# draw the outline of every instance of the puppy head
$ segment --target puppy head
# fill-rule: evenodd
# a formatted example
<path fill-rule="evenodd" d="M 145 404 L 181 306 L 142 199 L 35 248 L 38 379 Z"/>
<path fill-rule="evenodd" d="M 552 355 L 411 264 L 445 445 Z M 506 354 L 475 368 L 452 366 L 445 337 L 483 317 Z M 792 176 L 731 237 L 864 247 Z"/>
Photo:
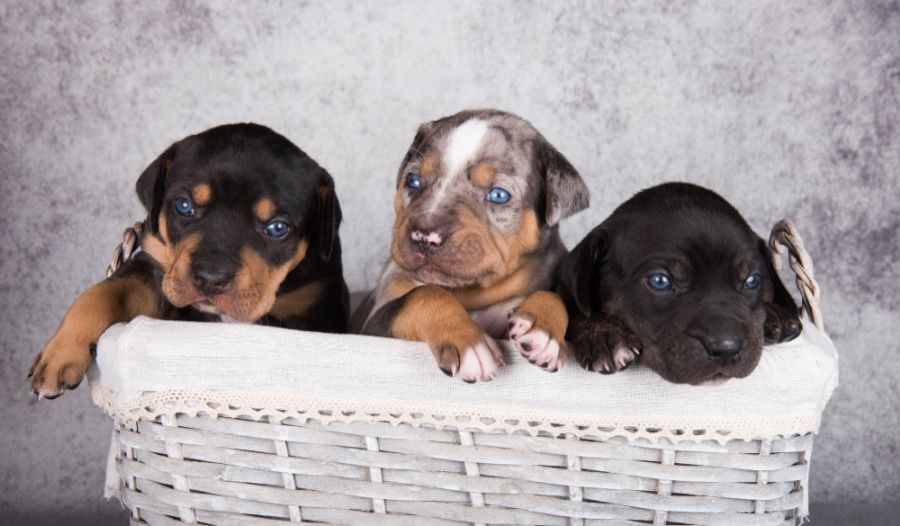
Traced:
<path fill-rule="evenodd" d="M 142 249 L 158 263 L 163 273 L 161 288 L 168 301 L 179 308 L 188 306 L 235 321 L 254 322 L 269 311 L 281 284 L 290 273 L 308 257 L 326 262 L 338 248 L 337 231 L 341 217 L 332 177 L 288 140 L 270 129 L 254 124 L 234 124 L 217 127 L 186 138 L 172 145 L 144 171 L 137 183 L 137 193 L 148 214 L 149 232 L 142 238 Z"/>
<path fill-rule="evenodd" d="M 398 172 L 395 202 L 396 217 L 391 248 L 392 256 L 398 265 L 423 281 L 453 288 L 471 286 L 487 287 L 520 268 L 525 258 L 542 244 L 543 239 L 560 219 L 585 208 L 588 203 L 588 190 L 574 168 L 530 123 L 512 114 L 494 110 L 477 110 L 462 112 L 421 126 Z"/>
<path fill-rule="evenodd" d="M 732 206 L 715 193 L 697 186 L 680 183 L 669 183 L 643 191 L 618 208 L 609 219 L 594 230 L 570 255 L 575 264 L 560 271 L 566 299 L 588 317 L 600 313 L 617 318 L 636 334 L 643 344 L 642 361 L 669 381 L 694 384 L 733 377 L 745 377 L 753 371 L 761 357 L 767 313 L 776 304 L 790 313 L 798 310 L 772 267 L 768 248 Z"/>

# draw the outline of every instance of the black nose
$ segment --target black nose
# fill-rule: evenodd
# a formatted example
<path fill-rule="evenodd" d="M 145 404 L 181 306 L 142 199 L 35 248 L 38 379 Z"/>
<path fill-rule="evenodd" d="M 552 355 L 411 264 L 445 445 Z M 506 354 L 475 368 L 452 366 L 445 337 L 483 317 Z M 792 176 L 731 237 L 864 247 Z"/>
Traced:
<path fill-rule="evenodd" d="M 200 268 L 195 267 L 192 272 L 194 285 L 205 294 L 210 295 L 214 295 L 219 294 L 227 290 L 231 282 L 234 277 L 234 273 L 229 271 L 220 269 Z"/>
<path fill-rule="evenodd" d="M 722 336 L 718 337 L 712 336 L 707 336 L 703 341 L 707 352 L 710 357 L 716 360 L 723 362 L 731 361 L 738 357 L 743 350 L 745 345 L 744 340 L 736 337 L 728 336 Z"/>

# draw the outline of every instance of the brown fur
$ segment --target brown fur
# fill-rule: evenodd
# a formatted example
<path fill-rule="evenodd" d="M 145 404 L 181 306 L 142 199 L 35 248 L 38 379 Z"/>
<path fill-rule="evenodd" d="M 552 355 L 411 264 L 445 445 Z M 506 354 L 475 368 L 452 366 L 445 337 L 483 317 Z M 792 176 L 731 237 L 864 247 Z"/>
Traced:
<path fill-rule="evenodd" d="M 403 339 L 423 341 L 429 345 L 439 366 L 442 370 L 448 371 L 458 366 L 462 358 L 462 352 L 480 341 L 483 336 L 483 329 L 471 319 L 466 311 L 447 289 L 431 285 L 426 285 L 413 290 L 391 324 L 391 333 L 397 337 Z"/>
<path fill-rule="evenodd" d="M 212 191 L 211 186 L 207 183 L 200 183 L 195 186 L 191 192 L 191 196 L 194 203 L 199 206 L 204 206 L 208 205 L 212 197 Z"/>
<path fill-rule="evenodd" d="M 263 222 L 267 222 L 275 216 L 277 208 L 274 202 L 270 199 L 266 198 L 262 198 L 254 204 L 253 211 L 256 217 Z"/>
<path fill-rule="evenodd" d="M 534 326 L 539 329 L 547 331 L 551 337 L 562 343 L 568 326 L 568 314 L 564 304 L 558 295 L 548 291 L 535 291 L 516 308 L 516 313 L 528 315 L 534 320 Z"/>
<path fill-rule="evenodd" d="M 317 281 L 304 286 L 296 290 L 277 296 L 273 305 L 268 314 L 280 319 L 286 319 L 292 317 L 305 315 L 318 301 L 325 289 L 326 285 L 325 281 Z"/>
<path fill-rule="evenodd" d="M 478 186 L 484 188 L 489 188 L 494 178 L 496 171 L 494 167 L 488 162 L 482 162 L 476 165 L 472 173 L 472 181 Z"/>
<path fill-rule="evenodd" d="M 41 354 L 36 357 L 30 373 L 32 391 L 42 386 L 50 398 L 62 393 L 63 388 L 74 388 L 80 381 L 92 360 L 91 347 L 96 344 L 101 334 L 112 324 L 127 321 L 138 315 L 159 316 L 159 303 L 157 294 L 146 281 L 136 275 L 104 281 L 86 290 L 68 310 L 56 332 Z"/>

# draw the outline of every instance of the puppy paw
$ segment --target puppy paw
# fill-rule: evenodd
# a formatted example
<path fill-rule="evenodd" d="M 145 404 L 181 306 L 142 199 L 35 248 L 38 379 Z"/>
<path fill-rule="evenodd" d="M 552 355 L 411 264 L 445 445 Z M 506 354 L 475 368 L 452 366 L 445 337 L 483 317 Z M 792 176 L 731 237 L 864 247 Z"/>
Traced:
<path fill-rule="evenodd" d="M 797 314 L 793 313 L 778 305 L 771 304 L 766 306 L 766 319 L 764 325 L 764 336 L 766 344 L 773 344 L 792 340 L 798 336 L 802 330 L 802 324 Z"/>
<path fill-rule="evenodd" d="M 527 313 L 517 313 L 512 315 L 509 325 L 509 339 L 520 354 L 531 363 L 551 372 L 557 372 L 562 365 L 564 355 L 562 351 L 563 345 L 547 331 L 535 325 L 535 319 Z"/>
<path fill-rule="evenodd" d="M 80 384 L 96 353 L 96 346 L 93 342 L 74 339 L 56 335 L 38 355 L 35 359 L 28 375 L 31 380 L 30 385 L 32 393 L 40 399 L 53 399 L 62 395 L 66 389 L 74 389 Z"/>
<path fill-rule="evenodd" d="M 568 323 L 568 316 L 563 302 L 556 294 L 545 291 L 536 291 L 527 298 L 510 314 L 509 331 L 509 338 L 519 353 L 531 363 L 551 372 L 557 372 L 564 362 L 566 344 L 564 338 Z"/>
<path fill-rule="evenodd" d="M 498 344 L 489 336 L 485 334 L 477 325 L 472 322 L 475 327 L 467 337 L 457 333 L 452 338 L 447 338 L 433 346 L 433 351 L 439 367 L 447 376 L 458 377 L 469 384 L 479 381 L 489 381 L 496 377 L 499 367 L 504 364 L 502 353 Z"/>
<path fill-rule="evenodd" d="M 625 369 L 635 362 L 640 354 L 642 346 L 639 339 L 630 331 L 616 324 L 599 322 L 593 323 L 576 337 L 574 344 L 576 359 L 583 368 L 603 374 L 611 374 Z"/>

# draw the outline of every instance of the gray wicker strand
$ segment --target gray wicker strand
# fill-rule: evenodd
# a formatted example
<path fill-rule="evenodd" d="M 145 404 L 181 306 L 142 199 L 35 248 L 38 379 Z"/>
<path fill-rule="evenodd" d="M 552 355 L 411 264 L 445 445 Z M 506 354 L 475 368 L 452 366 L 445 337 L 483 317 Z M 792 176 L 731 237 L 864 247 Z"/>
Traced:
<path fill-rule="evenodd" d="M 106 278 L 110 277 L 123 263 L 132 257 L 139 247 L 141 235 L 143 231 L 144 225 L 144 221 L 138 221 L 131 227 L 125 229 L 123 233 L 123 241 L 116 247 L 111 261 L 106 272 Z"/>
<path fill-rule="evenodd" d="M 259 417 L 251 412 L 243 417 L 197 415 L 140 419 L 134 428 L 117 422 L 115 448 L 121 501 L 132 511 L 132 525 L 169 526 L 192 523 L 220 526 L 273 526 L 303 523 L 397 526 L 427 524 L 444 525 L 543 524 L 565 526 L 618 526 L 643 524 L 750 525 L 797 525 L 805 507 L 813 435 L 719 442 L 579 438 L 573 435 L 543 436 L 361 422 L 324 424 L 311 418 Z M 819 289 L 813 278 L 812 263 L 792 223 L 779 221 L 769 240 L 776 269 L 785 250 L 803 297 L 803 307 L 815 325 L 822 327 L 818 306 Z M 111 274 L 137 251 L 143 224 L 137 223 L 126 231 L 107 272 Z"/>
<path fill-rule="evenodd" d="M 286 458 L 289 457 L 287 441 L 276 438 L 274 441 L 276 454 L 280 457 Z M 296 505 L 290 504 L 288 509 L 291 522 L 303 523 L 300 507 Z M 284 483 L 284 487 L 289 490 L 296 490 L 297 488 L 295 479 L 293 474 L 287 473 L 282 473 L 282 478 Z M 269 423 L 276 425 L 280 425 L 280 420 L 274 416 L 270 416 Z"/>
<path fill-rule="evenodd" d="M 824 331 L 823 319 L 819 308 L 820 290 L 814 278 L 814 270 L 813 263 L 794 224 L 790 220 L 782 219 L 773 227 L 770 237 L 769 245 L 772 250 L 772 263 L 777 270 L 782 268 L 782 257 L 786 248 L 788 254 L 789 264 L 796 277 L 796 284 L 801 293 L 804 308 L 815 326 Z"/>

